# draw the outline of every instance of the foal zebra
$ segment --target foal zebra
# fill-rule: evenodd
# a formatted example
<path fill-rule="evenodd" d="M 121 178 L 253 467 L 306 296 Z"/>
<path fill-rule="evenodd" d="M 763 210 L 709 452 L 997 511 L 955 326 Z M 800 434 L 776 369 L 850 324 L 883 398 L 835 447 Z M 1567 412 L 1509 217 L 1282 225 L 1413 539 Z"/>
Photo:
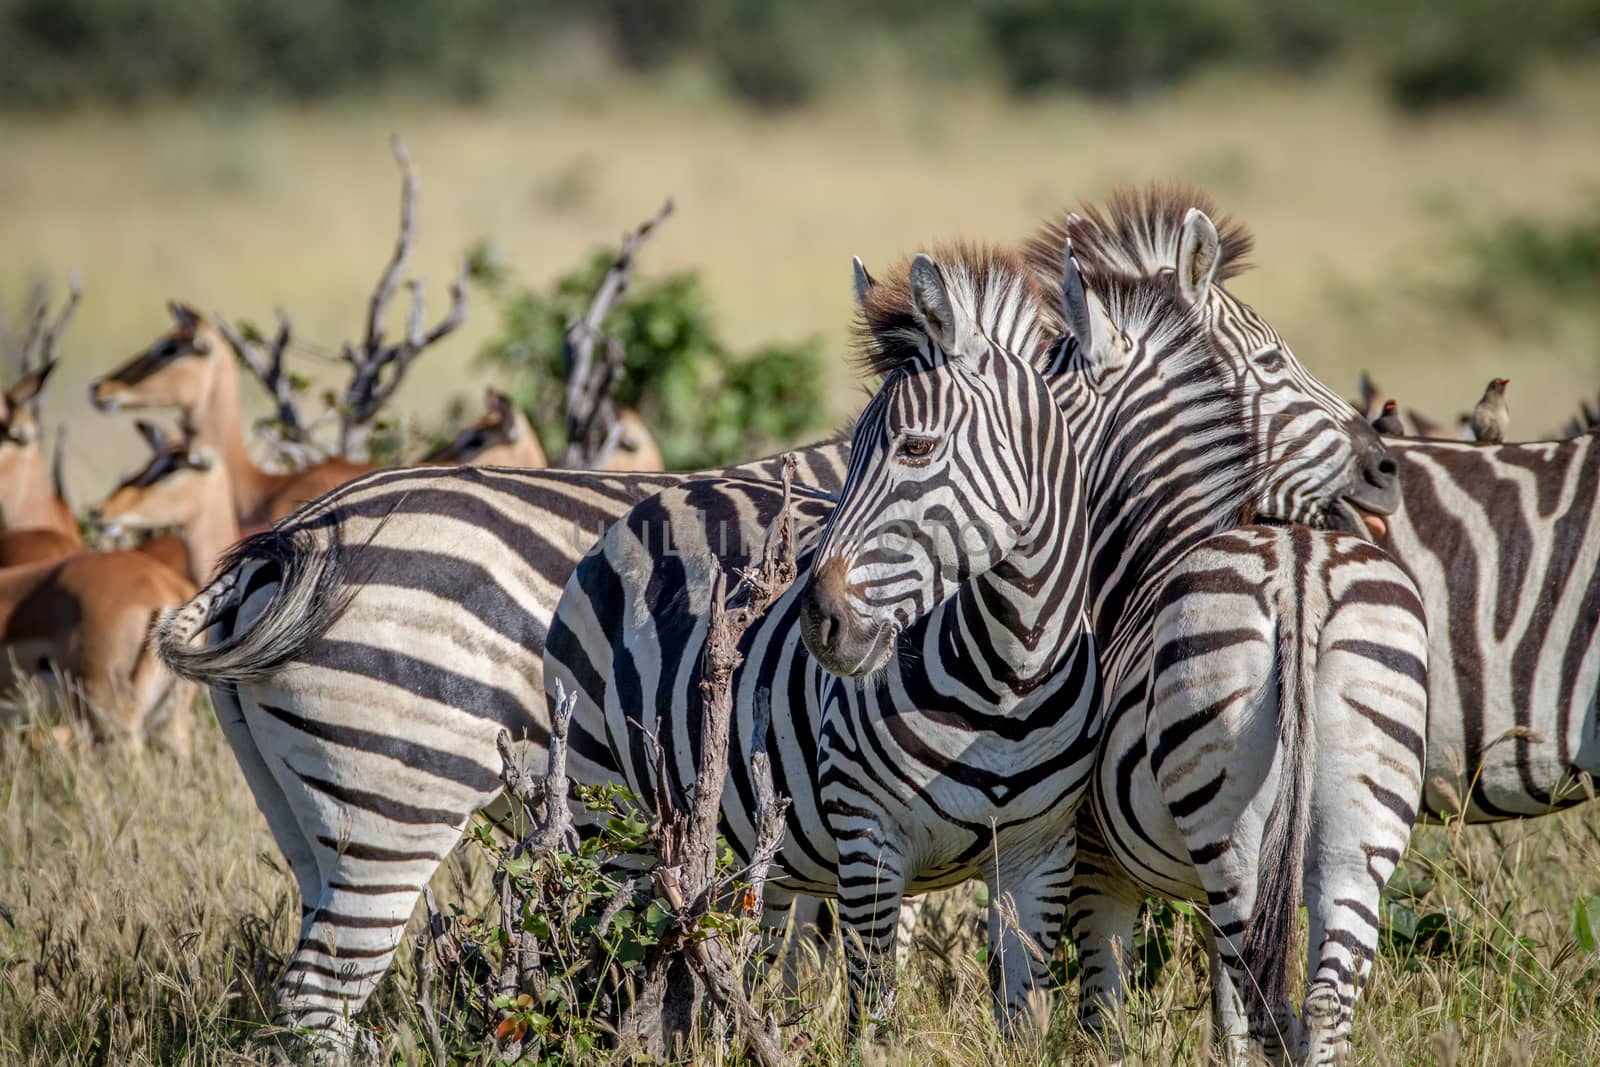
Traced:
<path fill-rule="evenodd" d="M 418 894 L 473 812 L 498 795 L 497 730 L 544 745 L 542 660 L 546 629 L 563 585 L 594 538 L 640 499 L 693 475 L 606 475 L 588 472 L 421 468 L 375 472 L 332 492 L 269 531 L 241 543 L 213 583 L 164 624 L 161 653 L 178 674 L 206 684 L 249 786 L 301 888 L 301 948 L 279 990 L 280 1013 L 289 1020 L 342 1033 L 382 974 Z M 1123 472 L 1158 485 L 1170 477 L 1216 479 L 1227 463 L 1258 471 L 1256 499 L 1289 501 L 1278 517 L 1341 520 L 1347 495 L 1381 511 L 1386 453 L 1367 424 L 1321 405 L 1288 351 L 1281 382 L 1239 375 L 1173 311 L 1170 278 L 1123 287 L 1113 307 L 1094 310 L 1103 328 L 1095 344 L 1058 368 L 1091 433 L 1077 434 L 1091 509 L 1091 593 L 1097 627 L 1114 628 L 1146 571 L 1159 571 L 1210 530 L 1230 524 L 1194 508 L 1238 509 L 1232 495 L 1137 499 L 1112 495 Z M 1168 403 L 1164 374 L 1197 362 L 1209 365 L 1207 391 L 1233 394 L 1239 446 L 1210 464 L 1206 444 L 1172 416 L 1195 398 L 1192 379 Z M 801 451 L 800 481 L 828 491 L 841 484 L 847 447 L 829 441 Z M 1110 241 L 1084 264 L 1091 274 L 1132 254 Z M 1053 292 L 1060 279 L 1058 243 L 1039 279 Z M 735 475 L 776 478 L 776 461 L 732 469 Z M 1300 436 L 1279 433 L 1284 420 L 1310 405 Z M 1293 472 L 1295 493 L 1271 491 L 1282 471 Z M 1202 242 L 1195 248 L 1226 272 L 1227 258 Z M 1188 351 L 1188 358 L 1157 363 L 1154 350 Z M 1194 537 L 1164 539 L 1161 531 L 1192 525 Z M 1222 250 L 1233 246 L 1235 230 L 1224 226 Z M 294 987 L 319 994 L 295 999 Z"/>
<path fill-rule="evenodd" d="M 1119 704 L 1107 724 L 1091 789 L 1092 805 L 1113 843 L 1136 842 L 1136 850 L 1117 852 L 1121 876 L 1086 863 L 1080 881 L 1094 882 L 1114 905 L 1074 914 L 1073 936 L 1081 947 L 1111 945 L 1120 959 L 1131 950 L 1134 917 L 1144 893 L 1205 901 L 1211 929 L 1214 1032 L 1230 1063 L 1248 1063 L 1250 1038 L 1276 1060 L 1297 1028 L 1284 996 L 1303 882 L 1310 919 L 1304 1037 L 1295 1057 L 1320 1066 L 1347 1056 L 1353 1005 L 1376 952 L 1381 892 L 1407 845 L 1421 800 L 1427 685 L 1427 633 L 1420 596 L 1404 573 L 1375 546 L 1350 535 L 1297 528 L 1247 527 L 1217 535 L 1191 551 L 1163 579 L 1144 705 Z M 1121 971 L 1088 974 L 1082 978 L 1087 1024 L 1097 1030 L 1120 1009 Z"/>
<path fill-rule="evenodd" d="M 1072 823 L 1094 750 L 1099 694 L 1095 652 L 1084 618 L 1086 523 L 1077 460 L 1064 417 L 1044 380 L 1056 332 L 1030 273 L 1018 258 L 990 250 L 959 248 L 917 258 L 890 283 L 863 288 L 868 367 L 885 380 L 855 425 L 848 474 L 824 530 L 808 539 L 796 584 L 746 634 L 733 686 L 739 756 L 757 746 L 770 753 L 778 788 L 794 801 L 770 886 L 838 897 L 850 977 L 851 1028 L 892 1004 L 895 935 L 902 896 L 983 876 L 991 888 L 991 974 L 1003 1023 L 1019 1020 L 1031 991 L 1042 988 L 1062 922 L 1074 853 Z M 620 781 L 642 796 L 657 790 L 654 744 L 679 789 L 695 779 L 712 575 L 744 558 L 724 547 L 726 530 L 771 521 L 779 491 L 756 482 L 693 482 L 648 500 L 615 524 L 574 573 L 556 613 L 546 648 L 546 691 L 579 694 L 569 729 L 569 774 L 584 782 Z M 723 796 L 723 823 L 731 846 L 747 861 L 754 848 L 749 761 L 734 757 Z M 770 692 L 770 719 L 759 720 L 762 689 Z"/>

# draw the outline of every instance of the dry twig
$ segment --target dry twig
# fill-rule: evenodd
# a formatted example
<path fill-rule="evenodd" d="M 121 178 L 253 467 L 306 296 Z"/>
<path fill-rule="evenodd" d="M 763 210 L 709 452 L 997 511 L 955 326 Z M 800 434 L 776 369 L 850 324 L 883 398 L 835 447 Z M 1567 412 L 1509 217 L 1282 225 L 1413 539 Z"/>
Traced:
<path fill-rule="evenodd" d="M 387 343 L 381 324 L 407 265 L 415 242 L 415 205 L 419 182 L 415 168 L 401 141 L 395 136 L 391 144 L 402 174 L 402 186 L 399 231 L 394 251 L 369 299 L 363 339 L 357 344 L 344 344 L 340 355 L 353 368 L 340 408 L 339 454 L 348 457 L 363 445 L 370 425 L 397 389 L 413 362 L 424 351 L 453 332 L 464 322 L 467 310 L 467 264 L 464 258 L 450 290 L 451 304 L 445 316 L 430 329 L 425 329 L 424 281 L 413 278 L 406 283 L 412 297 L 404 335 L 397 343 Z"/>
<path fill-rule="evenodd" d="M 673 201 L 669 197 L 658 212 L 625 237 L 619 254 L 608 269 L 585 315 L 570 325 L 566 337 L 568 377 L 565 402 L 567 438 L 563 467 L 593 469 L 599 467 L 619 441 L 620 433 L 612 395 L 622 376 L 625 353 L 620 343 L 602 333 L 603 324 L 627 290 L 637 251 L 674 209 Z M 595 362 L 595 344 L 602 339 L 606 341 L 604 361 Z"/>

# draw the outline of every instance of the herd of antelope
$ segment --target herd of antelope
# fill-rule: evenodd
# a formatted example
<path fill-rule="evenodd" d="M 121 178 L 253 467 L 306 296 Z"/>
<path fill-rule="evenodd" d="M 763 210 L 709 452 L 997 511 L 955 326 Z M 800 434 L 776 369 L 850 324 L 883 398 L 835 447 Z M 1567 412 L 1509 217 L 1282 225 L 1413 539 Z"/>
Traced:
<path fill-rule="evenodd" d="M 37 401 L 59 361 L 55 350 L 72 305 L 60 316 L 37 365 L 0 395 L 0 646 L 9 662 L 3 696 L 19 714 L 39 692 L 55 693 L 68 718 L 50 731 L 60 742 L 84 734 L 139 750 L 147 743 L 185 755 L 189 749 L 195 690 L 162 666 L 147 639 L 162 611 L 190 599 L 240 537 L 282 519 L 300 505 L 373 468 L 336 456 L 290 471 L 265 470 L 252 455 L 242 415 L 240 353 L 218 317 L 172 302 L 172 326 L 127 362 L 90 384 L 90 400 L 100 412 L 160 408 L 175 415 L 176 433 L 139 418 L 137 425 L 150 451 L 145 463 L 87 512 L 91 540 L 107 543 L 142 537 L 134 548 L 96 550 L 86 540 L 47 455 Z M 510 397 L 490 388 L 484 414 L 421 462 L 544 467 L 548 462 L 532 425 Z M 614 451 L 606 469 L 660 469 L 660 454 L 636 412 L 618 412 L 629 446 Z"/>

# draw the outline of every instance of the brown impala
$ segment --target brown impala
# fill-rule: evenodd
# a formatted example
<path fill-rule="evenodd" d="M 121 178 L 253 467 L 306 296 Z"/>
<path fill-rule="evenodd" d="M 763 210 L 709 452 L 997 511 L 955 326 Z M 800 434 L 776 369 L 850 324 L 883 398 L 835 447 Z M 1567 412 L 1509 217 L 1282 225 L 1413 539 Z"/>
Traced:
<path fill-rule="evenodd" d="M 169 407 L 179 410 L 186 425 L 194 427 L 195 442 L 217 453 L 228 470 L 236 515 L 243 528 L 262 527 L 286 516 L 300 505 L 374 467 L 336 458 L 294 472 L 276 473 L 260 469 L 249 454 L 241 422 L 238 355 L 211 318 L 185 305 L 169 303 L 175 326 L 122 366 L 90 385 L 90 397 L 97 409 L 109 411 L 125 408 Z"/>

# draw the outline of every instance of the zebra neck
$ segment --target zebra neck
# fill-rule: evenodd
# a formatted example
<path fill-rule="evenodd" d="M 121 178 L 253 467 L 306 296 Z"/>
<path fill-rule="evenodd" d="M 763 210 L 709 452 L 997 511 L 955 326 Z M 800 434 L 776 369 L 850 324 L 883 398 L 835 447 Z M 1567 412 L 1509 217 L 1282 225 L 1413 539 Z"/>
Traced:
<path fill-rule="evenodd" d="M 1082 559 L 1086 525 L 1080 496 L 1075 487 L 1053 500 L 1060 508 L 1043 508 L 1021 540 L 993 569 L 969 579 L 941 610 L 932 614 L 930 638 L 943 655 L 954 653 L 957 662 L 969 664 L 1000 706 L 1013 705 L 1041 688 L 1076 654 L 1078 644 L 1089 637 L 1085 625 L 1086 583 Z"/>
<path fill-rule="evenodd" d="M 1090 615 L 1103 660 L 1108 665 L 1119 648 L 1137 643 L 1160 583 L 1153 581 L 1205 537 L 1234 525 L 1249 496 L 1248 440 L 1242 429 L 1213 422 L 1197 424 L 1185 419 L 1184 395 L 1193 384 L 1186 378 L 1158 383 L 1166 398 L 1143 396 L 1105 397 L 1077 384 L 1058 396 L 1081 456 L 1088 515 L 1088 568 Z"/>

